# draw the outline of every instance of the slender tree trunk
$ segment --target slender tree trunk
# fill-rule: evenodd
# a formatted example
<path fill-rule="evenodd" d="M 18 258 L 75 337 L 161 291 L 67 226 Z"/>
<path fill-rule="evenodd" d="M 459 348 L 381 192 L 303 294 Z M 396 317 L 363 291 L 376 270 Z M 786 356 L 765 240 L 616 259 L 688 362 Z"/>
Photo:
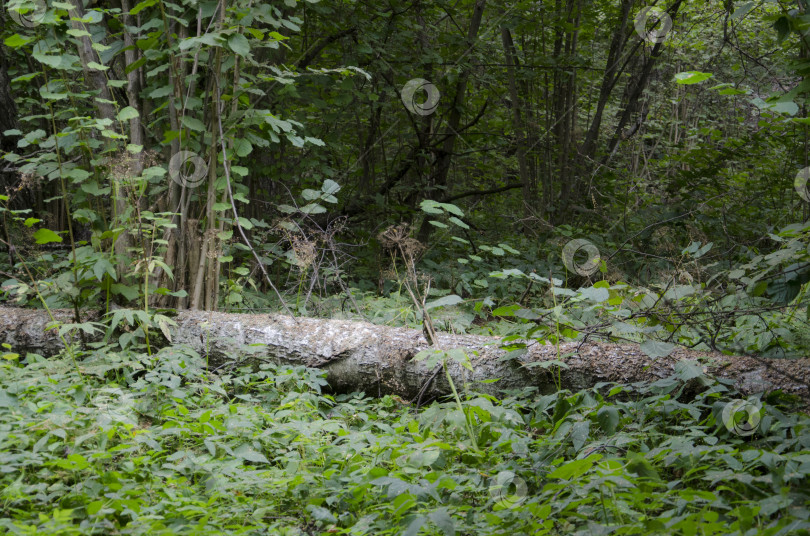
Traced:
<path fill-rule="evenodd" d="M 2 43 L 0 43 L 0 152 L 11 151 L 16 148 L 16 136 L 4 136 L 3 132 L 18 128 L 17 111 L 10 87 L 10 81 L 7 70 L 7 61 Z M 15 181 L 14 173 L 8 173 L 1 170 L 8 164 L 0 160 L 0 194 L 9 196 L 12 185 Z M 7 242 L 9 263 L 12 267 L 16 261 L 13 248 L 14 248 L 6 226 L 6 221 L 4 217 L 0 219 L 0 237 Z"/>
<path fill-rule="evenodd" d="M 0 45 L 0 150 L 10 151 L 15 148 L 15 138 L 3 135 L 4 131 L 10 130 L 18 128 L 17 110 L 11 90 L 10 81 L 7 70 L 7 60 L 2 42 Z M 4 165 L 1 161 L 0 165 Z"/>
<path fill-rule="evenodd" d="M 644 63 L 640 73 L 633 83 L 632 88 L 629 92 L 627 103 L 623 110 L 622 115 L 607 149 L 607 159 L 613 152 L 622 138 L 622 132 L 624 128 L 628 123 L 634 111 L 636 111 L 638 102 L 647 84 L 654 65 L 662 53 L 664 49 L 662 42 L 658 42 L 654 46 L 649 58 Z M 670 16 L 674 19 L 676 17 L 683 0 L 679 0 L 672 5 L 669 12 Z"/>
<path fill-rule="evenodd" d="M 536 189 L 531 177 L 526 157 L 527 149 L 526 145 L 527 141 L 526 130 L 523 120 L 523 102 L 518 92 L 518 85 L 516 79 L 516 68 L 518 64 L 518 60 L 510 30 L 505 26 L 500 30 L 506 59 L 510 98 L 512 102 L 513 120 L 513 129 L 515 133 L 517 152 L 517 157 L 521 182 L 523 186 L 522 190 L 524 199 L 524 216 L 528 217 L 532 213 L 531 209 L 536 206 Z"/>
<path fill-rule="evenodd" d="M 450 113 L 445 138 L 436 160 L 433 184 L 437 187 L 442 187 L 446 185 L 452 161 L 453 153 L 460 125 L 468 81 L 470 73 L 469 69 L 465 69 L 460 75 L 456 84 L 454 99 Z M 467 46 L 471 49 L 475 44 L 486 4 L 486 0 L 476 0 L 467 35 Z M 419 240 L 424 243 L 428 241 L 433 226 L 428 223 L 427 218 L 421 225 L 418 235 Z"/>
<path fill-rule="evenodd" d="M 610 46 L 607 59 L 606 66 L 594 115 L 581 150 L 582 156 L 587 159 L 593 159 L 595 153 L 604 110 L 621 73 L 624 48 L 628 40 L 627 29 L 630 18 L 630 12 L 635 0 L 622 0 L 619 16 Z"/>

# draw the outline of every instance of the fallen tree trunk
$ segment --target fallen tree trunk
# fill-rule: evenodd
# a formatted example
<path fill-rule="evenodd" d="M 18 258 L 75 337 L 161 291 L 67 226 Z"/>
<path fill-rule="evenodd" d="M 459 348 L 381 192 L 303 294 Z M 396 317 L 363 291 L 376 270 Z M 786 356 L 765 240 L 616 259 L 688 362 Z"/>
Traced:
<path fill-rule="evenodd" d="M 251 360 L 243 349 L 249 345 L 259 345 L 260 349 L 253 357 L 277 362 L 325 369 L 331 387 L 338 391 L 364 391 L 372 396 L 390 393 L 414 399 L 434 372 L 425 363 L 412 360 L 418 352 L 429 347 L 420 330 L 391 327 L 356 321 L 297 318 L 280 315 L 259 315 L 190 311 L 179 311 L 175 319 L 177 326 L 172 328 L 172 344 L 185 344 L 207 357 L 210 368 L 220 368 Z M 473 371 L 452 362 L 447 366 L 456 386 L 467 384 L 477 391 L 497 394 L 502 390 L 535 386 L 545 393 L 557 390 L 557 384 L 572 391 L 591 387 L 600 382 L 628 383 L 657 380 L 672 375 L 677 363 L 687 360 L 700 362 L 705 373 L 732 380 L 740 393 L 749 394 L 778 390 L 810 400 L 810 359 L 790 360 L 770 360 L 678 349 L 667 357 L 653 360 L 645 355 L 636 344 L 566 342 L 559 346 L 534 344 L 520 357 L 508 359 L 506 351 L 499 348 L 497 337 L 439 334 L 437 344 L 443 350 L 462 348 L 469 355 Z M 52 321 L 45 311 L 0 307 L 0 341 L 10 344 L 16 353 L 32 352 L 47 356 L 59 352 L 63 346 L 55 331 L 44 329 Z M 443 373 L 437 375 L 424 394 L 424 400 L 449 393 L 449 385 Z M 57 321 L 72 323 L 72 312 L 62 310 L 53 312 Z M 564 362 L 563 369 L 542 366 L 557 358 Z"/>

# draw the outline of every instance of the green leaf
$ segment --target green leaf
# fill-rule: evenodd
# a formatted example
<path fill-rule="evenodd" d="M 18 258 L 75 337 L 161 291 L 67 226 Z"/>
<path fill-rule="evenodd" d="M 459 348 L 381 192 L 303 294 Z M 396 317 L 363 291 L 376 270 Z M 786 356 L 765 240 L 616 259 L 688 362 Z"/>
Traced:
<path fill-rule="evenodd" d="M 610 298 L 610 294 L 608 290 L 604 288 L 588 287 L 590 288 L 585 288 L 579 289 L 579 293 L 583 298 L 587 299 L 596 303 L 601 303 L 606 301 Z"/>
<path fill-rule="evenodd" d="M 786 39 L 790 32 L 790 21 L 787 16 L 781 16 L 774 22 L 773 26 L 777 33 L 777 40 L 780 44 Z"/>
<path fill-rule="evenodd" d="M 238 138 L 234 140 L 234 148 L 237 155 L 241 157 L 244 157 L 248 155 L 252 152 L 253 148 L 252 144 L 246 139 L 242 138 Z"/>
<path fill-rule="evenodd" d="M 443 214 L 443 210 L 438 207 L 442 204 L 435 201 L 429 200 L 423 200 L 420 204 L 421 210 L 429 214 Z"/>
<path fill-rule="evenodd" d="M 59 68 L 62 62 L 62 56 L 51 56 L 35 52 L 31 54 L 32 57 L 41 63 L 53 68 Z"/>
<path fill-rule="evenodd" d="M 607 436 L 612 436 L 615 432 L 620 421 L 620 416 L 618 410 L 612 406 L 604 406 L 597 412 L 597 421 L 600 427 Z"/>
<path fill-rule="evenodd" d="M 85 170 L 78 168 L 72 168 L 66 175 L 67 178 L 72 178 L 74 183 L 78 183 L 83 181 L 90 177 L 91 173 Z"/>
<path fill-rule="evenodd" d="M 37 244 L 45 244 L 55 242 L 60 243 L 64 240 L 56 233 L 48 229 L 43 228 L 36 231 L 33 235 Z"/>
<path fill-rule="evenodd" d="M 305 137 L 304 140 L 305 142 L 318 146 L 324 146 L 326 145 L 324 141 L 318 138 L 310 137 Z"/>
<path fill-rule="evenodd" d="M 124 71 L 125 74 L 129 74 L 129 73 L 134 71 L 146 64 L 147 58 L 144 56 L 134 62 L 125 66 Z"/>
<path fill-rule="evenodd" d="M 248 444 L 244 444 L 234 450 L 234 454 L 238 457 L 244 460 L 256 463 L 269 463 L 269 460 L 261 453 L 257 451 L 251 446 Z"/>
<path fill-rule="evenodd" d="M 784 114 L 792 116 L 796 115 L 800 111 L 798 106 L 795 102 L 787 100 L 789 101 L 782 101 L 772 102 L 766 103 L 766 109 L 777 113 Z"/>
<path fill-rule="evenodd" d="M 753 0 L 745 3 L 740 6 L 732 13 L 731 18 L 732 20 L 736 20 L 741 18 L 749 12 L 756 4 Z"/>
<path fill-rule="evenodd" d="M 650 462 L 646 459 L 642 453 L 629 453 L 627 457 L 628 461 L 627 466 L 628 471 L 635 474 L 640 477 L 655 480 L 660 480 L 660 476 Z"/>
<path fill-rule="evenodd" d="M 72 28 L 66 31 L 67 34 L 74 37 L 91 37 L 91 34 L 87 31 L 83 29 L 74 29 Z"/>
<path fill-rule="evenodd" d="M 454 216 L 452 216 L 447 220 L 449 221 L 460 227 L 464 229 L 470 229 L 469 225 L 468 225 L 458 218 Z M 500 248 L 495 248 L 498 249 Z"/>
<path fill-rule="evenodd" d="M 676 363 L 674 368 L 676 376 L 683 381 L 688 381 L 694 378 L 700 377 L 704 375 L 703 367 L 698 362 L 689 360 L 683 360 L 677 363 Z"/>
<path fill-rule="evenodd" d="M 575 460 L 560 466 L 548 475 L 549 478 L 553 478 L 567 480 L 567 479 L 576 478 L 586 473 L 602 456 L 598 454 L 592 454 L 586 458 Z"/>
<path fill-rule="evenodd" d="M 445 508 L 441 508 L 434 510 L 428 514 L 428 518 L 443 532 L 444 536 L 455 536 L 455 527 L 453 519 Z"/>
<path fill-rule="evenodd" d="M 666 342 L 654 340 L 646 340 L 640 344 L 641 349 L 645 354 L 654 359 L 665 357 L 672 353 L 676 346 Z"/>
<path fill-rule="evenodd" d="M 327 194 L 333 195 L 339 191 L 341 187 L 338 183 L 330 179 L 325 179 L 323 184 L 321 187 L 321 191 Z"/>
<path fill-rule="evenodd" d="M 310 201 L 315 200 L 320 198 L 321 192 L 311 189 L 304 189 L 301 194 L 305 200 Z"/>
<path fill-rule="evenodd" d="M 203 122 L 196 118 L 189 116 L 183 116 L 182 123 L 189 129 L 201 132 L 205 131 L 205 126 Z"/>
<path fill-rule="evenodd" d="M 86 510 L 89 515 L 94 515 L 98 513 L 101 509 L 105 501 L 100 500 L 96 500 L 91 502 L 87 505 Z"/>
<path fill-rule="evenodd" d="M 11 36 L 5 39 L 4 42 L 5 45 L 11 48 L 20 48 L 33 41 L 33 39 L 29 39 L 21 36 L 15 33 Z"/>
<path fill-rule="evenodd" d="M 130 301 L 134 301 L 138 299 L 140 295 L 139 288 L 136 286 L 131 286 L 117 283 L 110 286 L 112 294 L 117 294 L 121 295 L 125 298 Z"/>
<path fill-rule="evenodd" d="M 326 208 L 319 204 L 315 203 L 309 203 L 300 209 L 302 213 L 309 214 L 320 214 L 326 212 Z"/>
<path fill-rule="evenodd" d="M 430 309 L 438 307 L 455 305 L 464 302 L 462 298 L 454 294 L 452 294 L 427 303 L 425 304 L 425 308 Z"/>
<path fill-rule="evenodd" d="M 249 43 L 247 39 L 244 35 L 236 33 L 230 36 L 228 40 L 228 47 L 234 52 L 244 57 L 248 56 L 250 52 L 250 47 Z"/>
<path fill-rule="evenodd" d="M 585 420 L 574 423 L 571 433 L 572 442 L 575 452 L 579 452 L 589 437 L 590 425 L 590 421 Z"/>
<path fill-rule="evenodd" d="M 438 205 L 446 211 L 459 217 L 463 217 L 464 215 L 463 211 L 460 208 L 453 204 L 445 203 L 439 203 Z"/>
<path fill-rule="evenodd" d="M 714 75 L 710 73 L 706 73 L 695 71 L 689 71 L 687 72 L 682 72 L 675 75 L 676 82 L 679 84 L 686 85 L 696 84 L 704 81 L 712 77 Z"/>
<path fill-rule="evenodd" d="M 117 118 L 120 121 L 127 121 L 139 117 L 138 111 L 134 108 L 130 106 L 127 106 L 118 113 Z"/>
<path fill-rule="evenodd" d="M 137 4 L 130 10 L 129 14 L 134 16 L 144 9 L 152 6 L 156 4 L 158 0 L 144 0 Z"/>

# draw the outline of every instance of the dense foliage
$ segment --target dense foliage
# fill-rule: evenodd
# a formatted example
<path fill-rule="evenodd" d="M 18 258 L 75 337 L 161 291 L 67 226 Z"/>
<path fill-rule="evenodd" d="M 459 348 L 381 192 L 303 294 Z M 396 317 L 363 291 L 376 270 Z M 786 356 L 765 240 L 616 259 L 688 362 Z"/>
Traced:
<path fill-rule="evenodd" d="M 429 342 L 437 330 L 498 335 L 514 357 L 533 344 L 603 340 L 638 343 L 651 360 L 669 355 L 679 345 L 765 360 L 807 357 L 810 346 L 810 113 L 810 17 L 807 0 L 527 0 L 320 0 L 3 0 L 0 18 L 0 297 L 5 305 L 72 309 L 75 321 L 55 326 L 66 347 L 59 359 L 8 352 L 0 369 L 0 523 L 9 533 L 108 534 L 808 534 L 809 423 L 785 394 L 746 400 L 690 363 L 654 385 L 603 385 L 578 393 L 504 392 L 500 400 L 458 389 L 453 399 L 418 409 L 405 400 L 323 392 L 320 372 L 265 364 L 257 369 L 212 369 L 190 350 L 166 345 L 174 310 L 273 311 L 422 327 Z M 739 414 L 757 419 L 753 436 L 735 427 Z M 85 344 L 92 334 L 106 334 L 101 343 Z M 565 355 L 546 366 L 565 367 Z M 89 308 L 101 316 L 83 321 Z"/>
<path fill-rule="evenodd" d="M 479 534 L 809 534 L 810 420 L 780 412 L 779 399 L 756 401 L 762 416 L 756 436 L 738 435 L 723 422 L 722 409 L 736 393 L 691 368 L 650 385 L 599 385 L 576 394 L 564 391 L 544 396 L 531 391 L 513 393 L 500 401 L 469 393 L 462 414 L 454 404 L 437 403 L 418 413 L 396 396 L 370 400 L 359 394 L 332 396 L 321 394 L 324 379 L 318 371 L 263 365 L 258 369 L 206 371 L 203 358 L 177 346 L 150 359 L 104 349 L 84 361 L 85 376 L 79 377 L 69 359 L 47 360 L 30 355 L 23 367 L 8 353 L 0 371 L 0 498 L 0 525 L 10 534 L 350 534 L 354 535 Z M 709 387 L 697 400 L 678 401 L 689 380 Z M 474 423 L 470 436 L 467 417 Z"/>
<path fill-rule="evenodd" d="M 413 263 L 420 289 L 436 298 L 453 294 L 466 300 L 455 329 L 470 329 L 475 314 L 487 321 L 498 308 L 519 303 L 532 309 L 547 331 L 575 337 L 598 335 L 780 357 L 800 356 L 807 344 L 808 226 L 799 222 L 808 214 L 805 5 L 770 2 L 681 2 L 647 8 L 633 1 L 363 3 L 299 2 L 116 0 L 112 2 L 8 0 L 0 50 L 2 180 L 5 298 L 33 306 L 109 309 L 114 304 L 140 308 L 156 330 L 151 310 L 174 307 L 247 311 L 278 309 L 309 315 L 335 315 L 334 296 L 342 296 L 355 316 L 413 307 L 401 284 Z M 551 279 L 574 292 L 598 282 L 622 286 L 639 301 L 610 322 L 560 315 Z M 393 317 L 418 324 L 422 316 L 394 313 Z M 382 238 L 396 230 L 400 241 Z"/>

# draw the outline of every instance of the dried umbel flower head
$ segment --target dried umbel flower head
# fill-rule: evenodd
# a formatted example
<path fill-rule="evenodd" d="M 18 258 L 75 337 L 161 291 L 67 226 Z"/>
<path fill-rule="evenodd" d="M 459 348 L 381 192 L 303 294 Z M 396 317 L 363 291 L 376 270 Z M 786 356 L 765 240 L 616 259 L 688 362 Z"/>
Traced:
<path fill-rule="evenodd" d="M 24 189 L 29 188 L 33 186 L 35 182 L 35 175 L 31 173 L 21 173 L 19 186 L 17 187 L 16 191 L 20 191 Z"/>
<path fill-rule="evenodd" d="M 377 238 L 384 249 L 392 250 L 405 256 L 407 260 L 415 260 L 425 250 L 425 246 L 420 242 L 410 236 L 411 232 L 411 226 L 407 223 L 401 223 L 395 226 L 390 226 L 379 234 Z"/>
<path fill-rule="evenodd" d="M 317 250 L 315 242 L 299 236 L 293 236 L 291 242 L 293 253 L 299 268 L 304 269 L 312 265 L 317 256 Z"/>
<path fill-rule="evenodd" d="M 108 162 L 110 169 L 110 176 L 117 180 L 123 180 L 130 179 L 136 176 L 135 169 L 140 163 L 142 169 L 157 165 L 159 158 L 159 154 L 154 151 L 144 151 L 138 154 L 133 154 L 126 151 L 121 151 L 110 157 Z"/>

